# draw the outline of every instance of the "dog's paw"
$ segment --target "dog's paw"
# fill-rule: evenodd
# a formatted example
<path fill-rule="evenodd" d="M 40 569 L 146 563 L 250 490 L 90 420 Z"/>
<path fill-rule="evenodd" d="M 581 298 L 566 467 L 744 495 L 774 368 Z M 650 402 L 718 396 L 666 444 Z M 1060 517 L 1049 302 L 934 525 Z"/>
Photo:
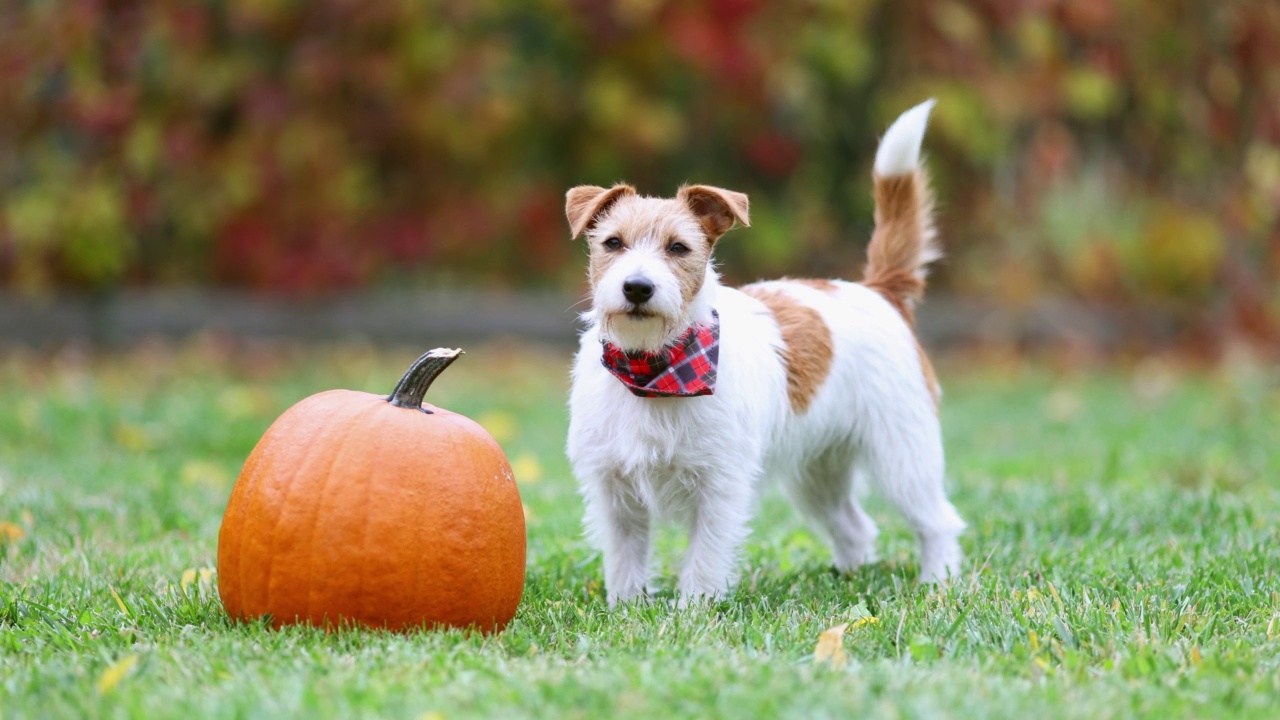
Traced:
<path fill-rule="evenodd" d="M 878 562 L 879 558 L 874 549 L 869 546 L 848 552 L 833 554 L 833 567 L 838 573 L 849 574 L 866 565 Z"/>
<path fill-rule="evenodd" d="M 650 603 L 652 599 L 646 588 L 640 590 L 624 594 L 618 593 L 609 593 L 607 597 L 608 606 L 610 610 L 615 610 L 630 605 L 641 605 Z"/>
<path fill-rule="evenodd" d="M 676 610 L 688 610 L 703 606 L 712 604 L 713 598 L 702 594 L 697 594 L 681 593 L 676 595 Z"/>
<path fill-rule="evenodd" d="M 674 603 L 677 610 L 710 606 L 724 599 L 729 591 L 722 589 L 682 590 L 677 591 Z"/>
<path fill-rule="evenodd" d="M 955 553 L 943 558 L 931 558 L 922 564 L 919 580 L 921 583 L 938 585 L 948 583 L 958 578 L 961 572 L 962 556 L 957 548 Z"/>

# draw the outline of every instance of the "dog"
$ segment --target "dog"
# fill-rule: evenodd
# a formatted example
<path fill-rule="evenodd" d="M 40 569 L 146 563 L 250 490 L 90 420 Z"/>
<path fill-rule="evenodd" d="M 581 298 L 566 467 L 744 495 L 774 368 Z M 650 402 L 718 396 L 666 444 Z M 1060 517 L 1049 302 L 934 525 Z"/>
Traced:
<path fill-rule="evenodd" d="M 857 503 L 856 490 L 868 479 L 905 517 L 920 541 L 920 580 L 935 583 L 957 575 L 963 558 L 957 539 L 966 526 L 944 492 L 944 454 L 937 408 L 940 392 L 932 367 L 914 333 L 914 310 L 926 286 L 926 266 L 941 255 L 934 244 L 931 191 L 919 160 L 932 99 L 902 114 L 884 134 L 874 161 L 875 225 L 863 281 L 781 279 L 732 288 L 721 285 L 711 257 L 716 244 L 733 226 L 750 226 L 747 195 L 701 184 L 681 187 L 674 198 L 644 197 L 629 185 L 573 187 L 566 194 L 566 214 L 574 239 L 585 234 L 589 247 L 590 309 L 573 366 L 567 453 L 584 499 L 586 535 L 602 551 L 606 594 L 611 608 L 652 591 L 651 547 L 654 521 L 673 520 L 688 526 L 689 540 L 676 587 L 680 604 L 725 596 L 734 585 L 737 556 L 747 536 L 760 480 L 775 476 L 796 507 L 828 541 L 836 568 L 846 572 L 875 559 L 876 525 Z"/>

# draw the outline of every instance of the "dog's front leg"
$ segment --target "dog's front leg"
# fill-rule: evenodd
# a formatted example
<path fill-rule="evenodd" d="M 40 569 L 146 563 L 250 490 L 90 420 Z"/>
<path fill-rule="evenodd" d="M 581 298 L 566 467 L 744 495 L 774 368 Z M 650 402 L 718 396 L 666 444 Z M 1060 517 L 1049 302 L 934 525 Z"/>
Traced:
<path fill-rule="evenodd" d="M 603 555 L 606 594 L 610 608 L 644 595 L 649 579 L 650 529 L 650 514 L 637 497 L 616 487 L 598 488 L 598 492 L 588 494 L 586 500 L 588 525 L 596 536 Z"/>
<path fill-rule="evenodd" d="M 714 599 L 725 596 L 734 581 L 738 553 L 748 534 L 751 506 L 753 501 L 751 487 L 755 484 L 726 476 L 715 482 L 707 483 L 693 499 L 689 543 L 678 584 L 681 607 L 701 598 Z"/>

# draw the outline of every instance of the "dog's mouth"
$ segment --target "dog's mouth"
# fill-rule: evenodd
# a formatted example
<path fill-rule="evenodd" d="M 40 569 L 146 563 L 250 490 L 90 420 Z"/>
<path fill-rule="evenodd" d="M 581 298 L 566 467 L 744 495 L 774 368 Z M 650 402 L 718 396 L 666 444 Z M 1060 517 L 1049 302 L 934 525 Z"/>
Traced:
<path fill-rule="evenodd" d="M 625 315 L 632 319 L 646 319 L 656 317 L 658 314 L 636 305 L 630 305 L 625 311 Z"/>

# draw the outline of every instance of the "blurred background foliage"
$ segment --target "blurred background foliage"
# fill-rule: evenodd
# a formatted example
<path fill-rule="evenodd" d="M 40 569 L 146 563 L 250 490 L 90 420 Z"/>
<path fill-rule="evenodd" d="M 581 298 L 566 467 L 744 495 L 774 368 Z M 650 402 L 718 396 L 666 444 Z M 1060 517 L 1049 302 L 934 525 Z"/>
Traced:
<path fill-rule="evenodd" d="M 944 287 L 1017 307 L 1050 297 L 1176 318 L 1195 336 L 1232 332 L 1274 341 L 1280 310 L 1280 6 L 1272 0 L 1028 0 L 811 0 L 773 4 L 759 0 L 197 0 L 17 0 L 0 6 L 0 279 L 22 293 L 196 284 L 315 293 L 368 285 L 578 286 L 583 259 L 562 218 L 563 192 L 570 185 L 628 180 L 650 194 L 669 194 L 684 180 L 720 184 L 752 195 L 753 228 L 726 238 L 718 251 L 731 281 L 785 273 L 857 276 L 870 226 L 869 170 L 876 137 L 898 112 L 929 96 L 940 100 L 926 148 L 941 202 L 941 225 L 950 260 L 938 270 Z"/>

